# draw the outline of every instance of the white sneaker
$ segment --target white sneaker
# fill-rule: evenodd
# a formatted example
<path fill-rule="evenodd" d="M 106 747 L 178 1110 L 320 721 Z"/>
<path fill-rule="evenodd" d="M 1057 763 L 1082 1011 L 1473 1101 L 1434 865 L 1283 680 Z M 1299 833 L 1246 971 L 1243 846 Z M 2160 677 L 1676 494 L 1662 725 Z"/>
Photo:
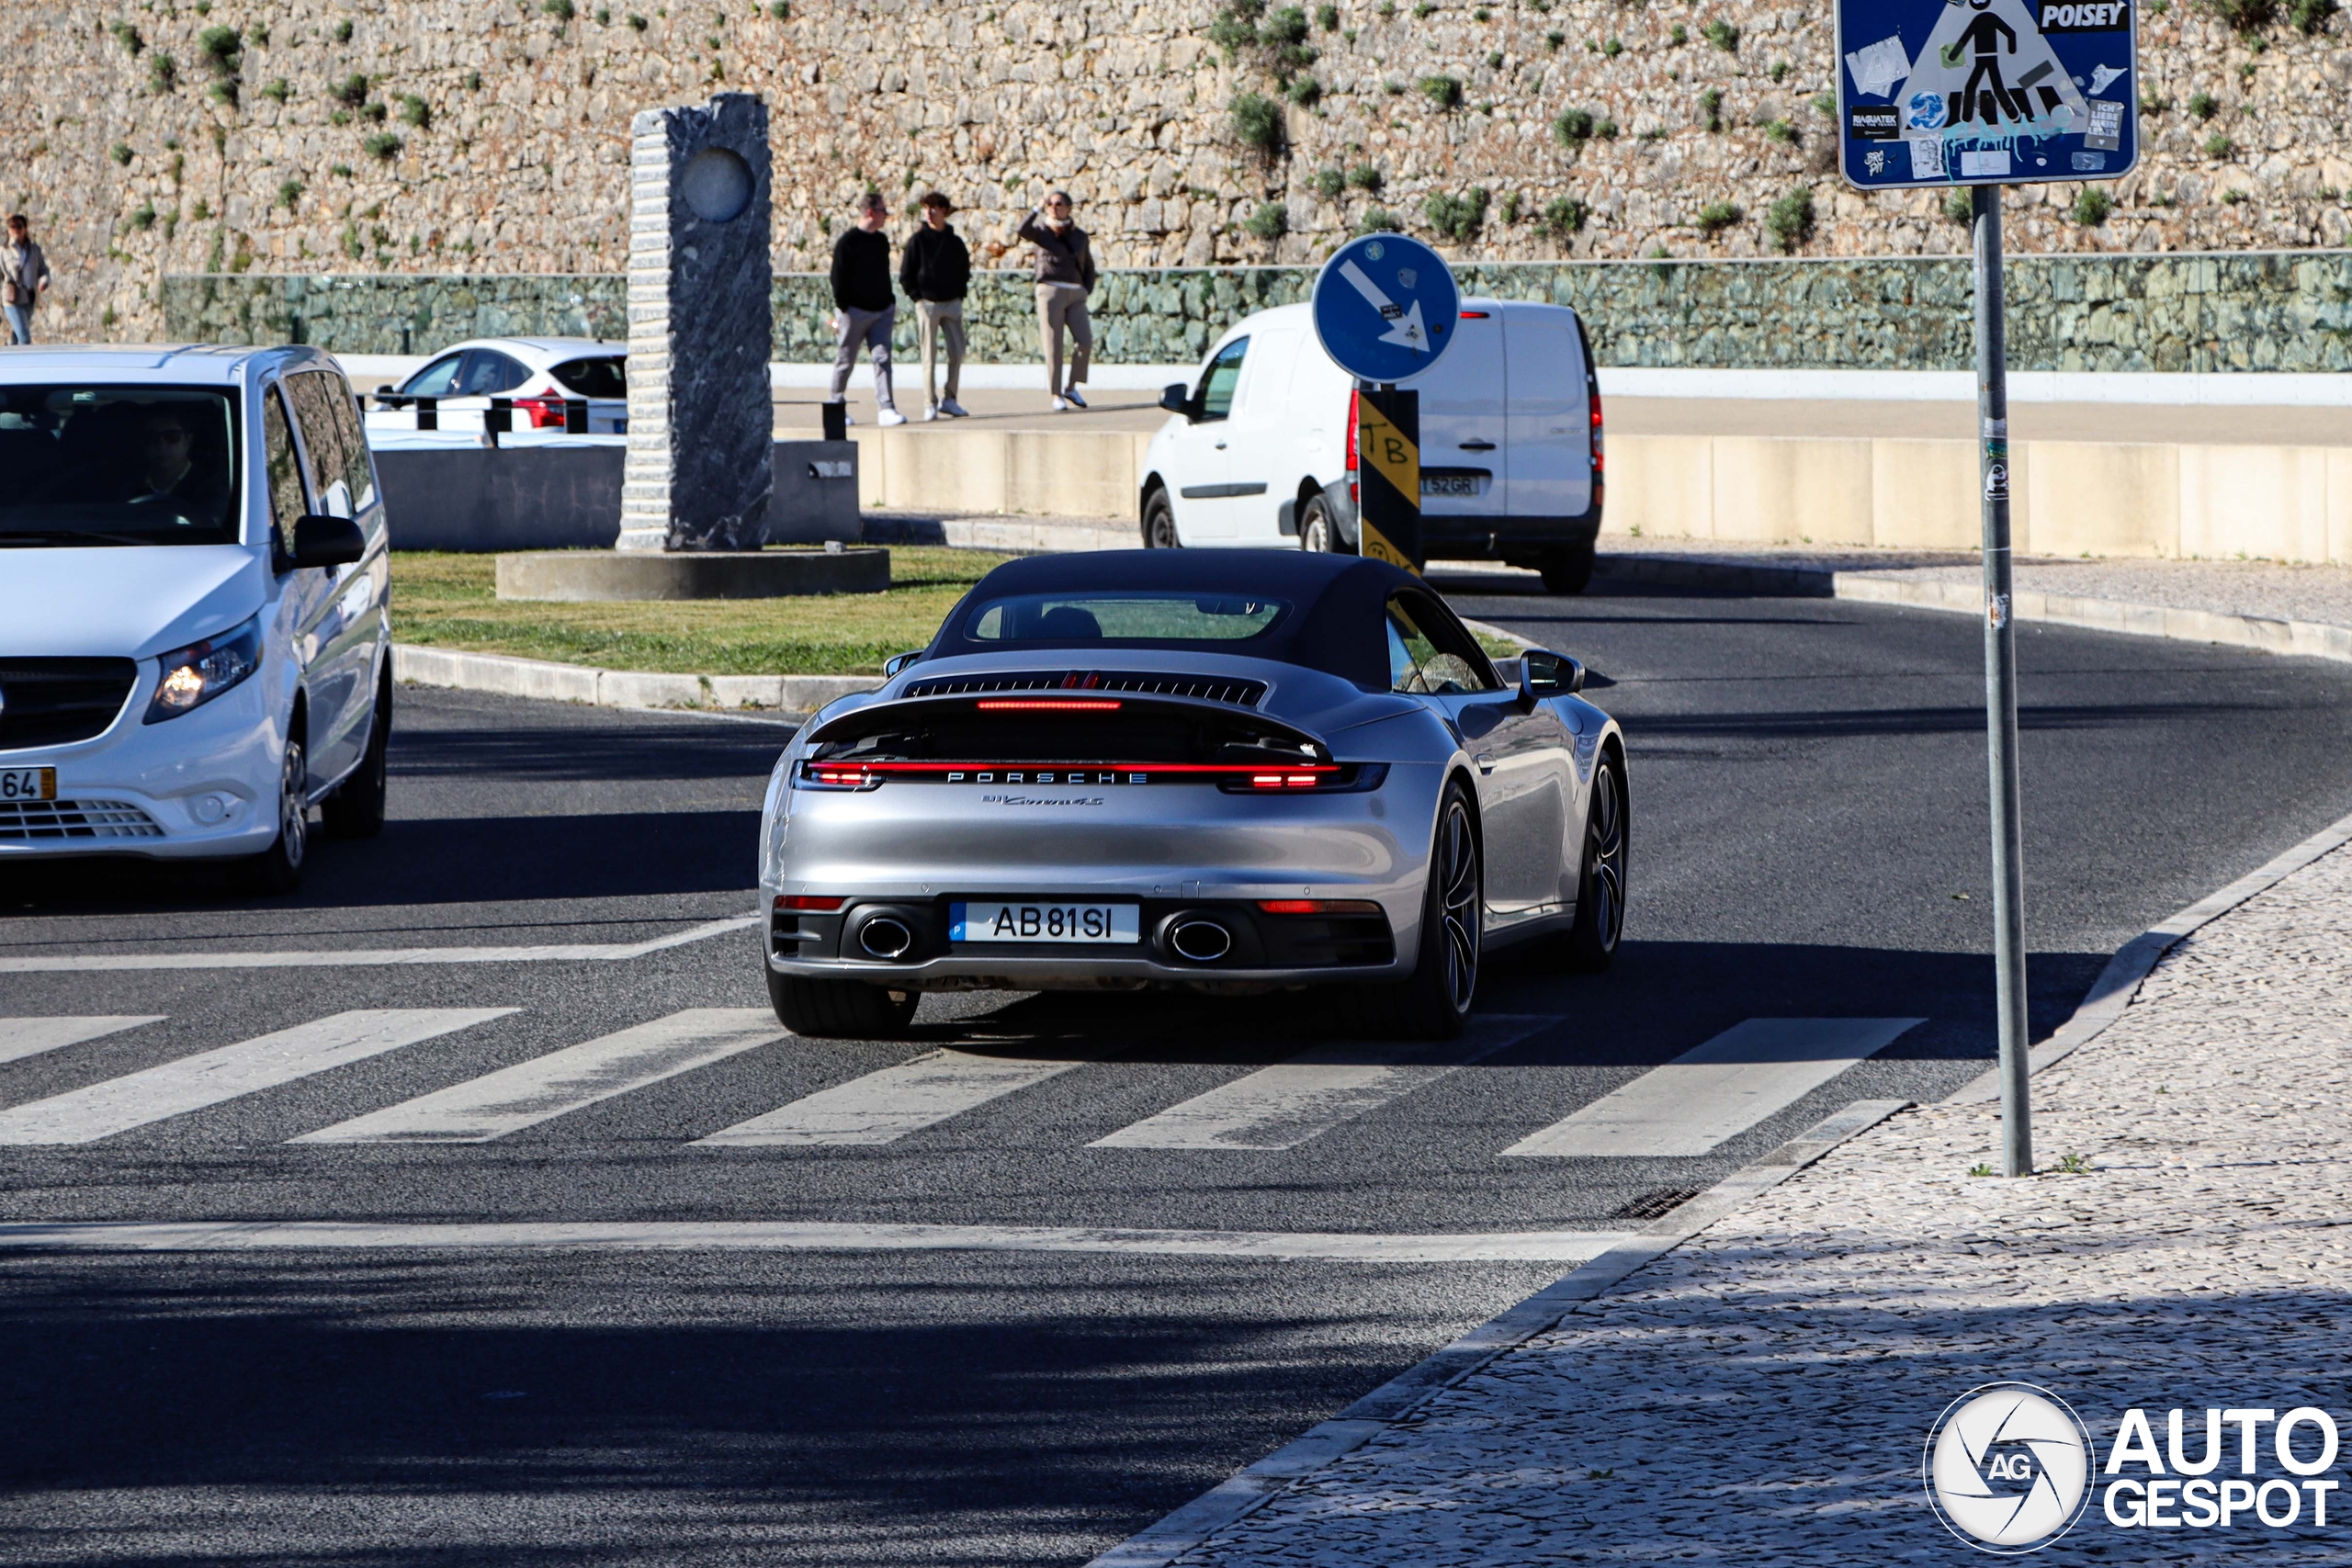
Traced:
<path fill-rule="evenodd" d="M 1051 407 L 1054 412 L 1067 412 L 1069 406 L 1061 396 L 1054 396 L 1051 400 Z"/>
<path fill-rule="evenodd" d="M 942 414 L 954 418 L 968 417 L 967 412 L 952 397 L 944 400 L 939 406 L 939 411 Z"/>
<path fill-rule="evenodd" d="M 901 425 L 908 423 L 907 416 L 894 409 L 883 409 L 877 413 L 876 423 L 884 427 Z"/>
<path fill-rule="evenodd" d="M 938 405 L 934 403 L 927 403 L 921 417 L 922 422 L 929 423 L 936 421 L 940 416 L 940 411 Z"/>
<path fill-rule="evenodd" d="M 1073 385 L 1065 395 L 1069 403 L 1081 410 L 1088 408 L 1089 404 Z"/>

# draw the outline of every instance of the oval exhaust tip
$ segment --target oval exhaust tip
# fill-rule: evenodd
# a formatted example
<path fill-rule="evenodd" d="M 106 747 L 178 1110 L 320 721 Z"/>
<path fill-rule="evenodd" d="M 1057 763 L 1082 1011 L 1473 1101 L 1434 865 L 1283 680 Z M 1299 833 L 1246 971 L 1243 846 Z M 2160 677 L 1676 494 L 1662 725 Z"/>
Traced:
<path fill-rule="evenodd" d="M 1178 954 L 1190 961 L 1203 963 L 1214 962 L 1225 956 L 1232 947 L 1232 935 L 1225 926 L 1213 920 L 1196 919 L 1179 924 L 1170 932 L 1170 944 Z"/>
<path fill-rule="evenodd" d="M 877 916 L 865 922 L 859 934 L 860 944 L 868 954 L 878 959 L 894 959 L 904 955 L 912 945 L 912 932 L 901 920 L 887 916 Z"/>

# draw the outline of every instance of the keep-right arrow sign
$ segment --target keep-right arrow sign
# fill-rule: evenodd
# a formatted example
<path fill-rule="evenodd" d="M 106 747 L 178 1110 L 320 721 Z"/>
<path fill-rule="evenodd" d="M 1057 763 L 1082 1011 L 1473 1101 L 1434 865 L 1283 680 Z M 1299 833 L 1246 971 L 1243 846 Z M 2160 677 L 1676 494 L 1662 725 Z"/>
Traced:
<path fill-rule="evenodd" d="M 1327 263 L 1313 291 L 1311 312 L 1319 341 L 1336 364 L 1362 379 L 1377 384 L 1401 381 L 1427 371 L 1450 346 L 1459 312 L 1460 294 L 1446 263 L 1429 246 L 1406 236 L 1385 233 L 1363 236 L 1343 245 Z"/>

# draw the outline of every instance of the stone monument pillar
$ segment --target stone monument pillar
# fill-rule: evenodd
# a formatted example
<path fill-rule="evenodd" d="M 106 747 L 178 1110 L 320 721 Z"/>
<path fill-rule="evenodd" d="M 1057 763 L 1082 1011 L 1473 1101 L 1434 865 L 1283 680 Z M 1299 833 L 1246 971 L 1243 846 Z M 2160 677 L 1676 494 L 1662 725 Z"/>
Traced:
<path fill-rule="evenodd" d="M 628 299 L 628 431 L 618 550 L 753 550 L 760 545 L 773 487 L 773 413 L 768 367 L 772 355 L 771 171 L 766 106 L 753 94 L 720 94 L 707 106 L 644 110 L 633 118 Z"/>

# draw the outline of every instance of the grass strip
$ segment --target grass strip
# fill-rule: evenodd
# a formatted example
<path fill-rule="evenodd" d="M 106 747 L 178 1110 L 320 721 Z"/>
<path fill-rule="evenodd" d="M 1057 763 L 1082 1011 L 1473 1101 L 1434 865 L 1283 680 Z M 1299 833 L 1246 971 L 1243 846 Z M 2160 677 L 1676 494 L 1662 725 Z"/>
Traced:
<path fill-rule="evenodd" d="M 892 588 L 880 593 L 798 596 L 759 600 L 584 604 L 498 601 L 494 555 L 397 551 L 391 558 L 393 633 L 402 642 L 620 670 L 706 674 L 858 673 L 878 671 L 885 658 L 926 645 L 948 611 L 976 581 L 1009 557 L 945 547 L 893 547 Z"/>

